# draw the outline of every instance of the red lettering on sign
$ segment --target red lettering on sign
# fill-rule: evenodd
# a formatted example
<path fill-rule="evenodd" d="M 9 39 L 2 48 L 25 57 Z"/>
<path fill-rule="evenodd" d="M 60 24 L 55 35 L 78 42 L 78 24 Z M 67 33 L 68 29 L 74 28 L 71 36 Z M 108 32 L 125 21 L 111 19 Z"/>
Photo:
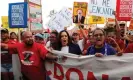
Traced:
<path fill-rule="evenodd" d="M 97 80 L 94 75 L 93 72 L 88 72 L 87 80 Z"/>
<path fill-rule="evenodd" d="M 59 80 L 63 80 L 64 76 L 64 72 L 62 66 L 56 63 L 54 63 L 54 78 L 58 79 Z M 57 68 L 58 68 L 60 73 L 62 74 L 60 75 L 58 75 L 57 72 Z"/>
<path fill-rule="evenodd" d="M 66 73 L 66 80 L 71 80 L 70 77 L 70 73 L 72 72 L 76 72 L 79 76 L 79 80 L 84 80 L 83 77 L 83 75 L 81 71 L 75 68 L 69 68 L 67 72 Z"/>
<path fill-rule="evenodd" d="M 102 80 L 108 80 L 108 75 L 104 74 L 102 74 Z"/>
<path fill-rule="evenodd" d="M 120 80 L 131 80 L 130 77 L 122 77 L 122 79 Z"/>

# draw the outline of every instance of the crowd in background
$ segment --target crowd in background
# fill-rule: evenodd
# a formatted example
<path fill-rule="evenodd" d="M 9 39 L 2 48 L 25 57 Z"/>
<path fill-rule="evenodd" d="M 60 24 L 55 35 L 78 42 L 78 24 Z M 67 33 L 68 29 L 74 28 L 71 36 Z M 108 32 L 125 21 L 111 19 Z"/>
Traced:
<path fill-rule="evenodd" d="M 65 53 L 69 53 L 79 55 L 84 55 L 82 56 L 89 55 L 94 55 L 97 57 L 102 57 L 112 55 L 121 56 L 127 53 L 133 53 L 133 31 L 129 31 L 125 32 L 125 27 L 127 27 L 125 23 L 118 23 L 116 19 L 116 22 L 114 26 L 113 27 L 107 26 L 103 29 L 99 28 L 94 29 L 94 30 L 89 29 L 88 32 L 88 34 L 85 33 L 83 25 L 82 25 L 79 23 L 77 27 L 79 28 L 79 31 L 75 30 L 72 34 L 72 35 L 69 34 L 66 28 L 63 30 L 59 32 L 58 32 L 55 30 L 54 30 L 50 32 L 38 33 L 26 31 L 21 32 L 21 38 L 20 42 L 18 39 L 18 35 L 14 32 L 9 32 L 6 28 L 1 29 L 1 68 L 2 80 L 14 80 L 14 77 L 12 67 L 12 54 L 18 54 L 20 62 L 21 62 L 21 71 L 23 76 L 23 80 L 45 80 L 46 78 L 49 80 L 49 78 L 47 78 L 44 63 L 44 61 L 47 60 L 57 61 L 59 57 L 49 52 L 48 50 L 56 50 L 61 51 Z M 46 39 L 44 39 L 44 34 L 47 34 L 45 33 L 49 34 L 49 37 Z"/>

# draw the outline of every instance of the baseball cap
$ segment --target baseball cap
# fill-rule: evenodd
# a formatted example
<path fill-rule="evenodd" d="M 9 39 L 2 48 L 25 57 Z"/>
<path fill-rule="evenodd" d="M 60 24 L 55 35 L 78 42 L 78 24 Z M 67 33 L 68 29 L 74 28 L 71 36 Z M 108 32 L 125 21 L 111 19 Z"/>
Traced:
<path fill-rule="evenodd" d="M 39 33 L 38 33 L 34 35 L 36 36 L 34 37 L 38 37 L 44 39 L 43 34 Z"/>
<path fill-rule="evenodd" d="M 2 28 L 1 31 L 1 33 L 9 33 L 8 29 L 4 28 Z"/>

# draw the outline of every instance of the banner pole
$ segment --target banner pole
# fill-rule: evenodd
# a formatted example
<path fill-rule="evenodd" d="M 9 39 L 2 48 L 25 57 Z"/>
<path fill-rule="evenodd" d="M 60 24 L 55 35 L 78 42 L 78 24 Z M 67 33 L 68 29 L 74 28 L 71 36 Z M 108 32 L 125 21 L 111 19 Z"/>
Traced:
<path fill-rule="evenodd" d="M 20 36 L 21 32 L 20 34 L 20 28 L 18 28 L 18 41 L 21 42 L 21 34 Z"/>

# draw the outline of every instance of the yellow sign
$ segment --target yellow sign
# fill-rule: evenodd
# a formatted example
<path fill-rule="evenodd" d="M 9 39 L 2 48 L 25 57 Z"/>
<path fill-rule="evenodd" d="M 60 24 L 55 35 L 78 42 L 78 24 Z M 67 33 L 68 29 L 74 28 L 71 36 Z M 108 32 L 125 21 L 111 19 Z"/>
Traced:
<path fill-rule="evenodd" d="M 16 28 L 9 28 L 8 21 L 8 16 L 3 16 L 1 17 L 2 23 L 2 27 L 7 29 L 11 32 L 18 32 L 18 29 Z M 22 30 L 24 29 L 19 29 Z"/>
<path fill-rule="evenodd" d="M 104 21 L 104 17 L 96 16 L 90 16 L 89 20 L 90 24 L 104 24 L 105 20 Z"/>
<path fill-rule="evenodd" d="M 5 28 L 8 28 L 8 16 L 2 16 L 1 18 L 2 22 L 2 26 Z"/>
<path fill-rule="evenodd" d="M 79 22 L 83 24 L 84 24 L 85 19 L 86 15 L 86 14 L 88 3 L 84 2 L 74 2 L 73 11 L 73 22 L 75 23 L 79 23 Z"/>

